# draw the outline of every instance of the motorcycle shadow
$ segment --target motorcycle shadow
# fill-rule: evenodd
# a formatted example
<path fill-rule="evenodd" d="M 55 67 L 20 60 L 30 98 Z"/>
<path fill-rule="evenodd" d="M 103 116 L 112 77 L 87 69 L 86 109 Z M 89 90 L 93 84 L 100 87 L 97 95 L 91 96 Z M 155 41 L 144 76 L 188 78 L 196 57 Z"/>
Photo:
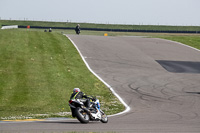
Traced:
<path fill-rule="evenodd" d="M 40 121 L 40 123 L 51 123 L 64 124 L 78 124 L 83 125 L 83 123 L 81 123 L 77 120 L 78 121 L 74 120 L 65 120 L 61 121 Z M 86 124 L 97 124 L 102 123 L 97 121 L 96 121 L 92 121 Z"/>

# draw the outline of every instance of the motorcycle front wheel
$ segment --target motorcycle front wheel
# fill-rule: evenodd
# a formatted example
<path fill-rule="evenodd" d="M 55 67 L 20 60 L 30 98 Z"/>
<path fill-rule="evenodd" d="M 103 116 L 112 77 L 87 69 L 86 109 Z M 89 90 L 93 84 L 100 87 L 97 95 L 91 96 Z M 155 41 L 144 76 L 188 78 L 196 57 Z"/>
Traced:
<path fill-rule="evenodd" d="M 82 123 L 88 123 L 90 119 L 89 114 L 86 114 L 88 113 L 79 107 L 78 106 L 75 110 L 76 116 L 78 120 Z"/>
<path fill-rule="evenodd" d="M 106 114 L 102 114 L 101 122 L 103 123 L 107 123 L 108 122 L 108 118 Z"/>

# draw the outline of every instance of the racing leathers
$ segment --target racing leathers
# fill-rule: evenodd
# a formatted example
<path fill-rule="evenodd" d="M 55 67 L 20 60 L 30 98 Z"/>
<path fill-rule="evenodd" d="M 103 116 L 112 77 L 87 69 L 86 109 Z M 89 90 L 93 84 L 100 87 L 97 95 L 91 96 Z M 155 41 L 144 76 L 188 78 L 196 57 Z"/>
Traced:
<path fill-rule="evenodd" d="M 71 99 L 81 99 L 86 98 L 87 99 L 85 103 L 86 108 L 89 108 L 90 106 L 90 99 L 92 99 L 92 97 L 87 96 L 85 93 L 81 92 L 73 92 L 70 98 Z"/>

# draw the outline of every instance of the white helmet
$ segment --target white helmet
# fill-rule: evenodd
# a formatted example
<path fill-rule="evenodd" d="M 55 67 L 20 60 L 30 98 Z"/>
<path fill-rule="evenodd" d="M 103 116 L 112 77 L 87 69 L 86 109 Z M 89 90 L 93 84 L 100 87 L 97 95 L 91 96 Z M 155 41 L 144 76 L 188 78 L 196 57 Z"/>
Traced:
<path fill-rule="evenodd" d="M 73 92 L 80 92 L 80 89 L 79 88 L 75 88 L 74 87 Z"/>

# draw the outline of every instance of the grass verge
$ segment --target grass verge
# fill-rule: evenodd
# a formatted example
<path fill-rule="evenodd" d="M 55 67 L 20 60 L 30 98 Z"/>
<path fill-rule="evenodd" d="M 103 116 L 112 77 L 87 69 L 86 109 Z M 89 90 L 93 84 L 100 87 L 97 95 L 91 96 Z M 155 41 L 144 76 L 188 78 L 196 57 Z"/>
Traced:
<path fill-rule="evenodd" d="M 150 30 L 167 31 L 200 31 L 200 26 L 176 26 L 158 25 L 131 25 L 113 24 L 103 24 L 85 23 L 80 23 L 82 29 L 83 28 L 92 28 L 109 29 L 121 29 L 128 30 L 126 29 L 133 30 Z M 53 27 L 74 27 L 78 24 L 77 23 L 65 22 L 53 22 L 35 21 L 26 21 L 8 20 L 0 20 L 0 26 L 3 25 L 15 25 L 28 26 L 26 25 L 35 26 Z"/>
<path fill-rule="evenodd" d="M 182 43 L 195 48 L 200 49 L 200 35 L 178 35 L 180 36 L 176 35 L 168 35 L 164 36 L 156 36 L 157 38 L 161 38 L 174 41 Z"/>
<path fill-rule="evenodd" d="M 74 87 L 80 87 L 82 91 L 88 94 L 97 96 L 100 100 L 102 104 L 102 109 L 108 114 L 116 113 L 124 110 L 124 106 L 117 100 L 107 87 L 96 78 L 86 67 L 78 53 L 70 41 L 64 36 L 59 33 L 46 33 L 39 31 L 23 30 L 18 29 L 14 30 L 0 30 L 0 96 L 0 119 L 9 119 L 33 117 L 58 117 L 60 112 L 70 112 L 68 105 L 68 100 Z M 114 102 L 116 106 L 112 106 Z M 43 115 L 36 115 L 38 114 L 45 114 Z"/>

